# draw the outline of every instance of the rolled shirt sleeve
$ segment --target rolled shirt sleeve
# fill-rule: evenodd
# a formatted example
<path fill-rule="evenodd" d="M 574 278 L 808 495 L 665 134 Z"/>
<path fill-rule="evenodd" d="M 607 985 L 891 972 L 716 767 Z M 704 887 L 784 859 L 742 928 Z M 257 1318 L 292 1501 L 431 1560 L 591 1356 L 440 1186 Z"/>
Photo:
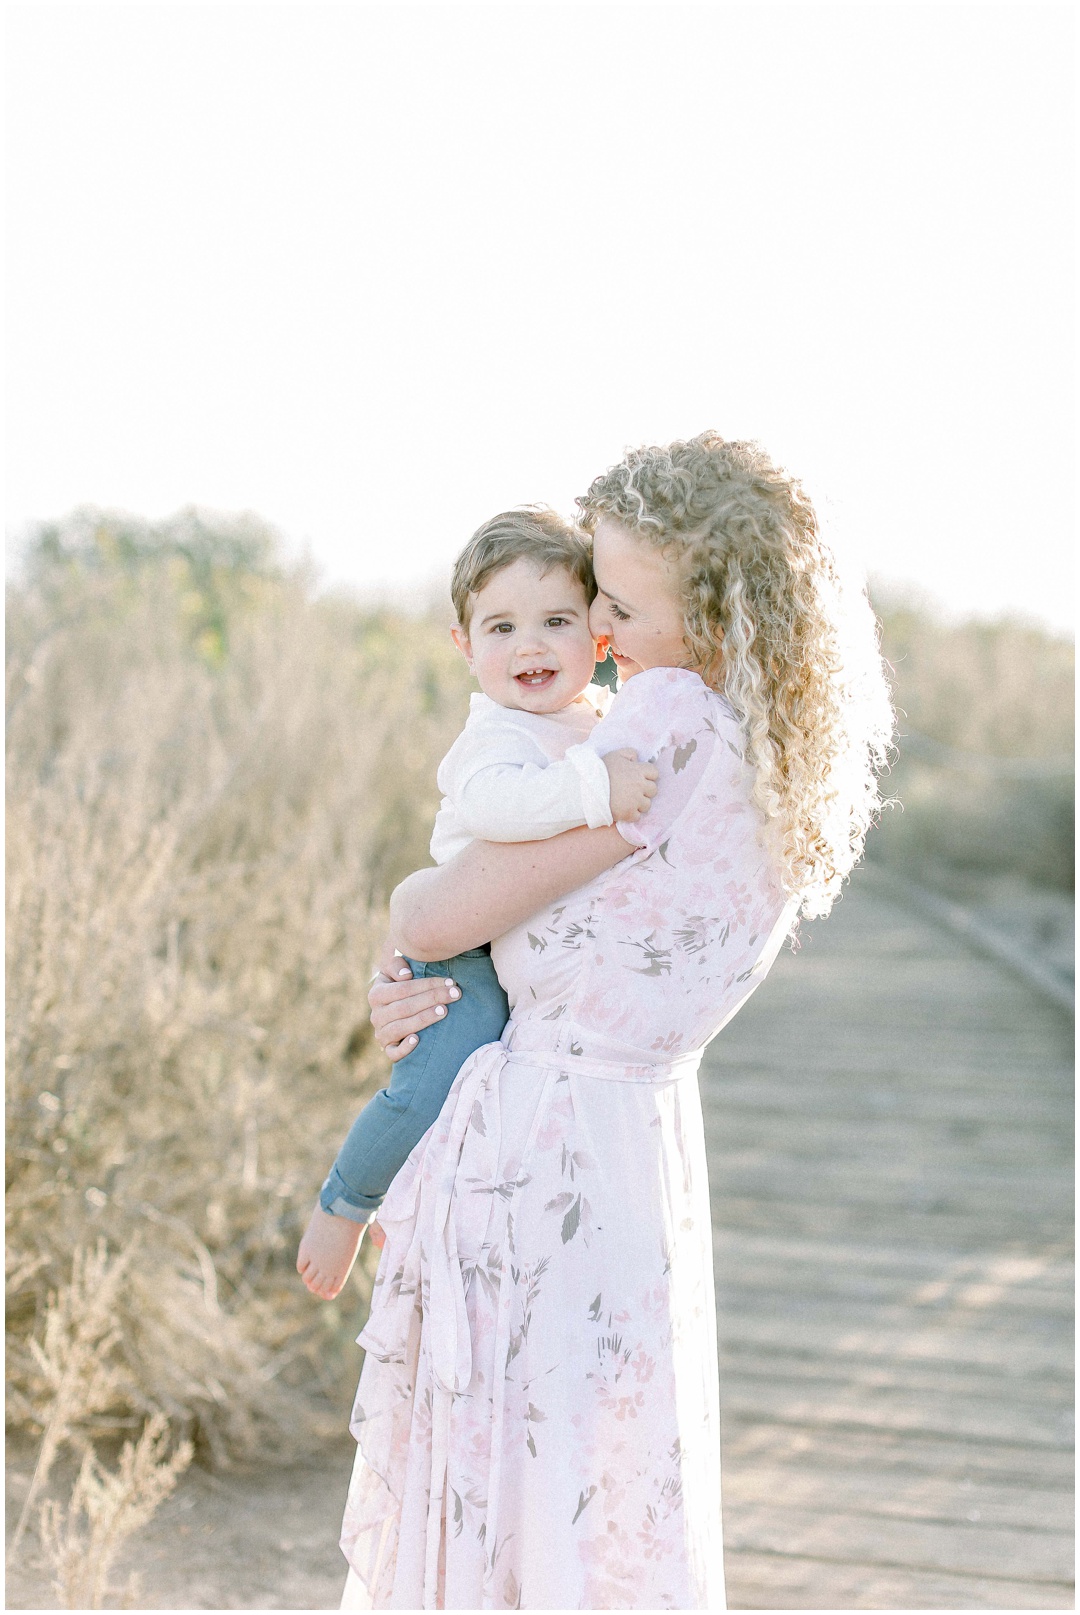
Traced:
<path fill-rule="evenodd" d="M 700 676 L 688 670 L 664 667 L 642 671 L 621 687 L 609 711 L 583 745 L 601 757 L 622 747 L 632 749 L 640 761 L 655 763 L 659 775 L 657 792 L 647 813 L 637 822 L 620 822 L 617 827 L 626 842 L 647 855 L 661 845 L 675 820 L 687 805 L 715 746 L 721 741 L 710 712 Z M 729 733 L 722 737 L 741 764 L 741 735 L 732 713 Z"/>
<path fill-rule="evenodd" d="M 546 839 L 580 826 L 599 827 L 611 824 L 609 775 L 600 755 L 585 742 L 602 703 L 582 700 L 579 710 L 540 715 L 502 708 L 484 695 L 473 695 L 467 724 L 441 763 L 437 778 L 442 800 L 431 840 L 431 854 L 438 864 L 446 861 L 474 839 L 509 842 Z"/>

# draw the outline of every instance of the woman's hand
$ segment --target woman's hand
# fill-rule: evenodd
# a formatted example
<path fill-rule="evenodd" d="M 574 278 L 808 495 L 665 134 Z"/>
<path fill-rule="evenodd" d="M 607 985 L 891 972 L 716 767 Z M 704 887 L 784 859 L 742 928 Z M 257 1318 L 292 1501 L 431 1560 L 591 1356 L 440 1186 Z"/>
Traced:
<path fill-rule="evenodd" d="M 405 961 L 398 954 L 392 963 L 393 977 L 381 969 L 374 979 L 368 993 L 371 1022 L 376 1040 L 392 1063 L 402 1059 L 416 1048 L 418 1033 L 450 1012 L 448 1006 L 461 997 L 459 988 L 449 979 L 426 977 L 414 980 Z M 385 953 L 381 965 L 391 964 Z"/>

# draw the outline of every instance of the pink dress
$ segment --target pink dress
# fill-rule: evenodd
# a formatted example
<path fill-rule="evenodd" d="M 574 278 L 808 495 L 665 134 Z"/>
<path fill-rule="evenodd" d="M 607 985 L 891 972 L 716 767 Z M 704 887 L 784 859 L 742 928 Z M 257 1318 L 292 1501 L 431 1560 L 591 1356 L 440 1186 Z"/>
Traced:
<path fill-rule="evenodd" d="M 359 1446 L 341 1540 L 351 1568 L 342 1607 L 484 1609 L 724 1609 L 717 1356 L 708 1178 L 696 1072 L 703 1047 L 763 979 L 794 919 L 766 850 L 733 712 L 695 673 L 665 667 L 634 676 L 593 735 L 601 753 L 629 744 L 660 767 L 659 791 L 648 817 L 629 829 L 641 848 L 616 868 L 498 940 L 492 951 L 513 1012 L 501 1042 L 480 1048 L 462 1066 L 440 1115 L 393 1182 L 379 1217 L 386 1234 L 368 1323 L 359 1338 L 366 1352 L 351 1425 Z"/>

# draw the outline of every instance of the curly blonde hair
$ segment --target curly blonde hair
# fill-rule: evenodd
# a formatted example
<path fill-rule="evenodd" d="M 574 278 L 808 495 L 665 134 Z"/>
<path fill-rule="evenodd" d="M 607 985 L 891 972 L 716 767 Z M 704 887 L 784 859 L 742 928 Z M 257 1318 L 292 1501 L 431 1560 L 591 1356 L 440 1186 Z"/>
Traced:
<path fill-rule="evenodd" d="M 834 557 L 819 533 L 815 512 L 800 483 L 777 468 L 754 442 L 728 442 L 712 431 L 686 441 L 632 450 L 579 497 L 583 528 L 591 532 L 602 517 L 609 517 L 678 563 L 682 584 L 688 664 L 728 699 L 743 727 L 756 777 L 753 795 L 777 834 L 781 880 L 806 917 L 826 914 L 857 859 L 880 806 L 877 776 L 886 763 L 894 721 L 878 645 L 877 622 L 862 589 L 844 589 Z"/>

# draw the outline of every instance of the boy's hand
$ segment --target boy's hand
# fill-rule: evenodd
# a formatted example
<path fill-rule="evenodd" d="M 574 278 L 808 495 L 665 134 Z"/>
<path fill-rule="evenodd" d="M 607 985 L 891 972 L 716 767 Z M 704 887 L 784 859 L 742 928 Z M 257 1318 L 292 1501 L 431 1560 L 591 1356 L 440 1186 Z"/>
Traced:
<path fill-rule="evenodd" d="M 607 754 L 602 759 L 608 771 L 610 786 L 610 808 L 615 822 L 635 822 L 647 813 L 657 790 L 658 771 L 653 765 L 640 763 L 632 749 L 622 749 Z"/>

